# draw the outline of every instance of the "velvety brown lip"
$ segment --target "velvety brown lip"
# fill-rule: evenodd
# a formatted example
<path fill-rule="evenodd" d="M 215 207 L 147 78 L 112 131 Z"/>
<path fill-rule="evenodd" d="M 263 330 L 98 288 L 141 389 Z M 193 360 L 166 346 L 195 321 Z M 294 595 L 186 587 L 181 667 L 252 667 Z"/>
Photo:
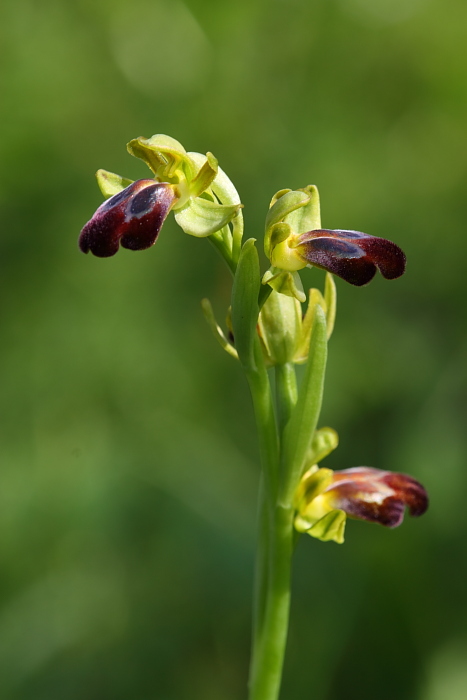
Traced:
<path fill-rule="evenodd" d="M 96 211 L 92 218 L 83 228 L 79 237 L 79 248 L 85 253 L 89 252 L 99 257 L 111 257 L 118 251 L 120 246 L 132 250 L 141 250 L 146 249 L 153 245 L 166 218 L 176 199 L 173 187 L 166 183 L 157 183 L 153 180 L 147 179 L 134 182 L 122 191 L 105 201 Z"/>
<path fill-rule="evenodd" d="M 335 274 L 351 284 L 361 286 L 372 280 L 378 268 L 385 279 L 396 279 L 405 272 L 406 258 L 402 250 L 395 244 L 388 240 L 363 233 L 358 231 L 318 229 L 302 234 L 299 238 L 298 251 L 307 262 Z"/>
<path fill-rule="evenodd" d="M 428 507 L 428 496 L 423 486 L 417 481 L 408 475 L 375 469 L 367 467 L 356 468 L 334 472 L 333 481 L 326 491 L 332 502 L 333 507 L 344 510 L 349 516 L 379 523 L 388 527 L 396 527 L 401 524 L 406 506 L 409 510 L 410 515 L 417 517 L 425 513 Z"/>

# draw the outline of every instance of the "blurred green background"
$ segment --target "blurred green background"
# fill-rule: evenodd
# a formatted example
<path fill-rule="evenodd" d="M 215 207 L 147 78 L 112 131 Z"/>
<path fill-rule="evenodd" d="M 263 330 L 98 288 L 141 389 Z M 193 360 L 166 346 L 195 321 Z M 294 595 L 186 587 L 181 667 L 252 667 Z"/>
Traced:
<path fill-rule="evenodd" d="M 271 194 L 282 187 L 320 186 L 324 227 L 357 229 L 395 240 L 408 254 L 407 276 L 391 284 L 379 277 L 362 290 L 338 281 L 338 323 L 332 339 L 322 422 L 338 429 L 342 444 L 324 465 L 336 468 L 367 465 L 410 473 L 427 485 L 432 507 L 422 520 L 408 520 L 396 531 L 351 521 L 343 547 L 302 538 L 296 554 L 292 616 L 282 698 L 295 700 L 463 700 L 467 696 L 466 425 L 466 275 L 467 93 L 465 39 L 467 6 L 464 0 L 235 0 L 2 0 L 0 11 L 0 204 L 1 208 L 0 457 L 0 696 L 6 700 L 235 700 L 244 698 L 248 661 L 258 453 L 247 386 L 238 367 L 214 342 L 200 312 L 199 298 L 209 296 L 221 318 L 229 302 L 230 275 L 208 243 L 185 236 L 170 218 L 153 250 L 101 260 L 77 252 L 77 234 L 102 199 L 92 175 L 100 166 L 132 178 L 148 177 L 146 166 L 125 153 L 128 139 L 160 132 L 176 137 L 190 150 L 214 152 L 241 192 L 248 235 L 260 238 Z M 305 285 L 322 284 L 322 272 L 304 272 Z"/>

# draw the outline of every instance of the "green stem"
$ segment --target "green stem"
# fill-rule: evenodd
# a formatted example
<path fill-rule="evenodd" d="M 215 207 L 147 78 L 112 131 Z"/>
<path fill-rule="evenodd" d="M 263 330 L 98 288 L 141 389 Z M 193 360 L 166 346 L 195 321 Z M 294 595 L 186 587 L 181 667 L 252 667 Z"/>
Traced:
<path fill-rule="evenodd" d="M 291 564 L 293 549 L 293 509 L 277 506 L 274 511 L 274 519 L 270 537 L 270 546 L 267 593 L 264 608 L 264 616 L 254 652 L 254 660 L 251 668 L 249 700 L 276 700 L 279 696 L 287 637 L 290 603 Z"/>
<path fill-rule="evenodd" d="M 294 545 L 293 538 L 293 507 L 284 508 L 277 505 L 277 498 L 274 493 L 274 503 L 269 502 L 269 514 L 273 516 L 268 518 L 267 504 L 262 500 L 262 508 L 266 511 L 261 515 L 258 547 L 255 626 L 253 653 L 250 677 L 250 700 L 276 700 L 279 696 L 287 637 L 290 603 L 291 564 Z M 297 390 L 294 365 L 292 363 L 276 366 L 276 388 L 279 420 L 282 431 L 288 420 L 297 399 Z"/>
<path fill-rule="evenodd" d="M 235 274 L 236 266 L 232 258 L 231 250 L 224 240 L 223 236 L 217 232 L 207 237 L 208 241 L 215 247 L 222 257 L 227 264 L 232 274 Z"/>
<path fill-rule="evenodd" d="M 255 367 L 246 373 L 252 397 L 258 433 L 262 471 L 259 502 L 257 551 L 256 558 L 253 611 L 252 653 L 250 671 L 250 688 L 258 674 L 258 664 L 261 659 L 261 642 L 268 595 L 270 563 L 270 541 L 274 520 L 274 505 L 277 499 L 280 455 L 276 421 L 270 382 L 264 363 L 259 338 L 255 338 Z"/>
<path fill-rule="evenodd" d="M 260 632 L 263 626 L 267 596 L 268 577 L 269 565 L 269 538 L 271 517 L 271 511 L 269 502 L 264 485 L 264 480 L 261 476 L 258 503 L 257 542 L 257 549 L 254 578 L 253 602 L 252 648 L 250 678 L 254 675 L 253 667 L 256 663 L 258 658 L 259 648 Z"/>

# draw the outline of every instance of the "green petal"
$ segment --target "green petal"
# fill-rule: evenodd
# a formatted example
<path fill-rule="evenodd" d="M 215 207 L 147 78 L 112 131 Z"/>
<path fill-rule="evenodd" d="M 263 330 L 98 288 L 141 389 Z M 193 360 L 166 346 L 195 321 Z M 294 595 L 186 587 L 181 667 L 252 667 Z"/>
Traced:
<path fill-rule="evenodd" d="M 226 204 L 240 204 L 241 201 L 238 193 L 234 185 L 224 171 L 218 166 L 216 175 L 211 184 L 211 190 L 221 203 Z M 206 156 L 196 152 L 189 152 L 188 154 L 198 170 L 202 168 L 206 160 Z"/>
<path fill-rule="evenodd" d="M 233 219 L 239 210 L 241 205 L 234 205 L 228 206 L 215 203 L 199 197 L 189 201 L 189 204 L 184 208 L 175 212 L 175 219 L 184 232 L 195 237 L 206 237 L 220 230 Z"/>
<path fill-rule="evenodd" d="M 98 185 L 103 195 L 108 198 L 120 192 L 134 182 L 134 181 L 120 176 L 117 174 L 101 169 L 99 169 L 96 174 Z"/>
<path fill-rule="evenodd" d="M 218 161 L 212 154 L 208 152 L 204 163 L 190 184 L 190 192 L 193 197 L 197 197 L 203 193 L 208 189 L 218 173 Z"/>
<path fill-rule="evenodd" d="M 313 525 L 310 529 L 306 530 L 307 534 L 322 541 L 334 541 L 340 544 L 344 543 L 344 536 L 346 520 L 346 512 L 336 509 L 331 511 Z"/>
<path fill-rule="evenodd" d="M 192 162 L 182 145 L 174 139 L 168 136 L 161 134 L 157 134 L 148 139 L 141 137 L 134 139 L 127 144 L 127 149 L 130 154 L 143 160 L 159 178 L 173 178 L 177 169 L 182 169 L 187 180 L 191 181 L 194 175 Z"/>
<path fill-rule="evenodd" d="M 332 484 L 334 471 L 330 469 L 324 468 L 319 468 L 314 464 L 303 476 L 300 481 L 294 497 L 294 504 L 297 510 L 299 510 L 302 516 L 306 519 L 306 508 L 316 497 L 320 495 Z M 308 528 L 312 525 L 314 521 L 309 521 Z"/>
<path fill-rule="evenodd" d="M 301 207 L 305 206 L 310 201 L 310 196 L 305 191 L 293 191 L 281 190 L 273 199 L 273 203 L 266 216 L 265 233 L 265 239 L 264 243 L 266 256 L 270 257 L 271 249 L 271 241 L 272 227 L 276 224 L 284 221 L 285 217 Z"/>

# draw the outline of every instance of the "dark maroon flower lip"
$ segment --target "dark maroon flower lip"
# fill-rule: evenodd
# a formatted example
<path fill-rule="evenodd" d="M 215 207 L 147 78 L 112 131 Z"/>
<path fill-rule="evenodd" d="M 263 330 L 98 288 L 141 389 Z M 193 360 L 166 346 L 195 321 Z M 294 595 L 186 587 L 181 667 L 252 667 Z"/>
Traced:
<path fill-rule="evenodd" d="M 404 516 L 405 507 L 407 507 L 411 516 L 418 517 L 425 513 L 429 504 L 427 492 L 420 483 L 408 475 L 381 470 L 368 467 L 358 467 L 334 472 L 332 484 L 328 487 L 323 495 L 336 508 L 343 510 L 351 517 L 378 523 L 391 528 L 396 527 L 401 524 Z"/>
<path fill-rule="evenodd" d="M 371 281 L 378 268 L 385 279 L 396 279 L 404 273 L 406 264 L 406 257 L 402 250 L 395 244 L 388 240 L 352 230 L 336 230 L 318 229 L 301 234 L 298 239 L 297 252 L 309 263 L 326 270 L 340 277 L 351 284 L 358 286 L 364 285 Z"/>
<path fill-rule="evenodd" d="M 104 202 L 96 211 L 92 218 L 83 228 L 79 237 L 79 246 L 82 252 L 86 253 L 90 252 L 99 257 L 111 257 L 118 251 L 120 246 L 132 250 L 144 250 L 153 245 L 167 216 L 177 199 L 174 187 L 167 183 L 158 183 L 150 179 L 136 181 Z"/>

